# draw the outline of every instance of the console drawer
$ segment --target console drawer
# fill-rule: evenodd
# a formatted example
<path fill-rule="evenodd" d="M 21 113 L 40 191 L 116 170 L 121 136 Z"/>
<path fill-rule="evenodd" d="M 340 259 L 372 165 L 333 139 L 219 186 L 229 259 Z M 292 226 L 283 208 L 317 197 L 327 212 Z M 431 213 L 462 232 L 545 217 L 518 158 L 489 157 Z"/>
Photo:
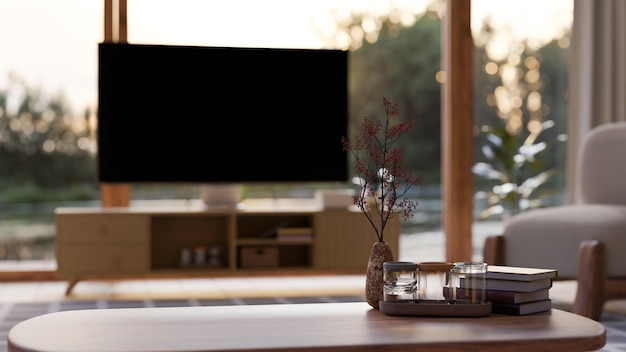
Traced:
<path fill-rule="evenodd" d="M 97 246 L 77 244 L 67 244 L 57 249 L 57 269 L 59 274 L 103 274 L 116 273 L 141 274 L 149 272 L 149 262 L 148 253 L 144 246 L 140 244 L 113 245 L 105 244 Z"/>
<path fill-rule="evenodd" d="M 150 218 L 146 214 L 145 216 L 134 214 L 130 215 L 120 214 L 57 214 L 55 218 L 56 230 L 56 241 L 63 244 L 70 243 L 96 245 L 110 243 L 139 243 L 148 244 L 150 229 Z"/>

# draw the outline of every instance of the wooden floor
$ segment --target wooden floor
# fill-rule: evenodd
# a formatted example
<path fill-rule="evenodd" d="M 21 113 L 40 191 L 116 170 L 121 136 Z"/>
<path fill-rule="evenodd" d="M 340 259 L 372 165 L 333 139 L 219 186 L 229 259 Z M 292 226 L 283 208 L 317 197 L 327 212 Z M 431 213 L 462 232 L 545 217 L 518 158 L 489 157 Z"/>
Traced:
<path fill-rule="evenodd" d="M 152 300 L 171 299 L 220 299 L 254 297 L 287 297 L 310 296 L 352 296 L 364 294 L 364 275 L 316 276 L 291 276 L 212 278 L 141 279 L 97 280 L 86 280 L 78 282 L 69 296 L 64 295 L 69 283 L 65 281 L 24 281 L 0 283 L 0 302 L 40 302 L 74 300 L 119 300 L 148 299 Z"/>

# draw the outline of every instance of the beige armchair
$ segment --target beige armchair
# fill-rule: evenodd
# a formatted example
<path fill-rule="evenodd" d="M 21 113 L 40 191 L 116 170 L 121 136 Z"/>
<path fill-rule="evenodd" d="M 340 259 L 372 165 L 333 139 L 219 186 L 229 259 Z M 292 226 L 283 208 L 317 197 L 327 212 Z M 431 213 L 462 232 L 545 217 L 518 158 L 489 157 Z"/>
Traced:
<path fill-rule="evenodd" d="M 626 122 L 604 124 L 590 130 L 584 137 L 579 160 L 577 188 L 581 201 L 576 204 L 558 206 L 528 211 L 511 217 L 506 223 L 502 234 L 486 238 L 484 250 L 484 261 L 490 264 L 550 268 L 558 269 L 558 279 L 577 279 L 577 291 L 572 312 L 597 320 L 601 318 L 605 301 L 613 299 L 626 298 Z"/>

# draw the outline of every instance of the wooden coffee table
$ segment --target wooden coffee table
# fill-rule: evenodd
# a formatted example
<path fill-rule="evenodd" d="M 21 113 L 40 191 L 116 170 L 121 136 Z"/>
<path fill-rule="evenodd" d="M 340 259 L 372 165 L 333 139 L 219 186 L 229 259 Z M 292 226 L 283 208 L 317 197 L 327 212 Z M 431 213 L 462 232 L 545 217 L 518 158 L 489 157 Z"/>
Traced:
<path fill-rule="evenodd" d="M 588 351 L 602 348 L 606 342 L 606 332 L 602 324 L 582 316 L 559 310 L 524 316 L 492 315 L 474 318 L 410 317 L 388 316 L 362 302 L 350 303 L 329 303 L 146 308 L 76 310 L 45 314 L 18 323 L 10 331 L 8 337 L 8 352 L 44 352 L 53 351 L 76 352 L 219 351 L 364 351 L 503 351 Z"/>

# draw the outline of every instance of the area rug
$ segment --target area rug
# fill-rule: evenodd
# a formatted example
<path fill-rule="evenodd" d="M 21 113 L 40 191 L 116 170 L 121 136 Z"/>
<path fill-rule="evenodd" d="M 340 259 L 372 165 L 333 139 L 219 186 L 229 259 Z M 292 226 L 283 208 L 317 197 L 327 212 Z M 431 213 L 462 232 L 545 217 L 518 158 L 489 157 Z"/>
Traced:
<path fill-rule="evenodd" d="M 141 308 L 146 307 L 171 307 L 194 306 L 239 305 L 280 304 L 322 303 L 355 302 L 365 302 L 364 296 L 328 296 L 322 297 L 317 296 L 313 297 L 279 297 L 257 298 L 207 299 L 135 300 L 77 300 L 46 302 L 20 302 L 0 304 L 0 352 L 7 352 L 6 340 L 10 329 L 16 324 L 24 320 L 40 315 L 60 311 L 83 309 Z M 607 331 L 607 344 L 599 352 L 626 352 L 626 315 L 609 312 L 605 312 L 601 321 Z M 553 307 L 564 310 L 569 310 L 569 304 L 556 301 Z"/>

